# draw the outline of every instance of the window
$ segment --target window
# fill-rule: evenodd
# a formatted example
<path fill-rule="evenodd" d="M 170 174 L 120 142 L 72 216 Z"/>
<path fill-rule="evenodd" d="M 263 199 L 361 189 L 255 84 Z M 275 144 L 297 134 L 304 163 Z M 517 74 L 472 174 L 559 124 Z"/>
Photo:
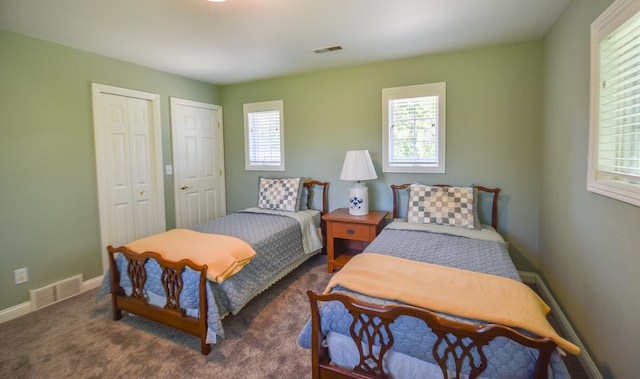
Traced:
<path fill-rule="evenodd" d="M 265 102 L 244 104 L 243 108 L 244 114 L 245 138 L 245 170 L 281 171 L 285 171 L 284 158 L 284 132 L 282 116 L 283 112 L 283 100 Z"/>
<path fill-rule="evenodd" d="M 640 8 L 640 0 L 621 0 L 612 4 L 591 26 L 591 112 L 588 180 L 587 187 L 589 191 L 640 206 Z"/>
<path fill-rule="evenodd" d="M 439 83 L 384 89 L 382 91 L 383 126 L 383 172 L 422 173 L 445 173 L 445 89 L 447 85 L 443 82 Z"/>

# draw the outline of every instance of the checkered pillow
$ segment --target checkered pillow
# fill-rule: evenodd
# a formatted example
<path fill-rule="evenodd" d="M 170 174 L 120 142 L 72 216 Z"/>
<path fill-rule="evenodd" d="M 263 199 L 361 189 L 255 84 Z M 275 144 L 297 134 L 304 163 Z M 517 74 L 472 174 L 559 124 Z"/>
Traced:
<path fill-rule="evenodd" d="M 298 201 L 300 199 L 301 185 L 301 178 L 261 178 L 259 179 L 258 208 L 286 211 L 295 211 L 299 210 Z"/>
<path fill-rule="evenodd" d="M 413 223 L 430 223 L 474 229 L 474 191 L 472 187 L 441 187 L 416 184 L 410 186 L 409 195 L 409 202 L 407 216 L 408 222 Z"/>

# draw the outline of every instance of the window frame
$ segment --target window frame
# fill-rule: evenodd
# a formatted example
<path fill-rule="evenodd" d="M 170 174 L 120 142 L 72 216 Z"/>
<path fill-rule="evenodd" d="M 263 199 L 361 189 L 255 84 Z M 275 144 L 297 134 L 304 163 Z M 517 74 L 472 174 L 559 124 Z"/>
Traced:
<path fill-rule="evenodd" d="M 433 83 L 382 89 L 382 166 L 383 172 L 404 173 L 445 173 L 446 143 L 446 82 Z M 437 164 L 421 163 L 417 163 L 399 164 L 390 162 L 390 136 L 391 126 L 389 122 L 389 115 L 390 100 L 420 97 L 433 97 L 438 96 L 438 111 Z"/>
<path fill-rule="evenodd" d="M 245 158 L 245 171 L 285 171 L 284 129 L 283 112 L 284 114 L 283 100 L 273 100 L 275 101 L 270 101 L 251 103 L 246 103 L 243 105 L 244 123 L 244 136 Z M 249 118 L 251 113 L 268 112 L 270 111 L 277 111 L 279 115 L 279 135 L 280 143 L 279 148 L 280 160 L 276 164 L 272 164 L 256 162 L 252 162 L 250 153 L 251 151 L 251 143 L 249 125 Z"/>
<path fill-rule="evenodd" d="M 623 24 L 640 12 L 640 0 L 617 0 L 591 24 L 591 43 L 590 106 L 589 148 L 588 157 L 587 190 L 605 196 L 640 207 L 640 179 L 637 184 L 630 180 L 622 178 L 613 178 L 599 172 L 598 161 L 599 148 L 600 110 L 600 43 Z"/>

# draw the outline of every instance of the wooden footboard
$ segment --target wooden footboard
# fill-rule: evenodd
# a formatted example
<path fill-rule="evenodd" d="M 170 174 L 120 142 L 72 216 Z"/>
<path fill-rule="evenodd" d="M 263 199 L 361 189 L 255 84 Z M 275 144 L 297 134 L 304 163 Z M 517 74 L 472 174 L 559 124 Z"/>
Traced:
<path fill-rule="evenodd" d="M 388 374 L 383 369 L 383 357 L 395 341 L 389 327 L 399 316 L 406 315 L 418 318 L 425 322 L 437 337 L 437 341 L 432 350 L 433 357 L 440 367 L 445 378 L 449 378 L 446 362 L 452 359 L 455 364 L 454 378 L 459 378 L 465 368 L 469 369 L 469 378 L 477 378 L 487 367 L 487 359 L 483 350 L 486 345 L 496 337 L 504 336 L 522 345 L 539 350 L 534 378 L 547 378 L 549 361 L 556 344 L 548 338 L 530 338 L 509 327 L 493 324 L 477 326 L 449 320 L 427 310 L 405 306 L 378 306 L 361 302 L 340 293 L 318 294 L 310 290 L 307 293 L 311 302 L 312 325 L 312 362 L 313 378 L 389 378 Z M 340 301 L 352 316 L 354 321 L 350 327 L 350 334 L 359 351 L 360 357 L 359 364 L 351 370 L 339 367 L 330 362 L 328 347 L 324 343 L 320 321 L 320 302 Z M 379 343 L 379 354 L 374 354 L 372 348 L 374 340 Z M 471 352 L 476 352 L 479 359 L 475 359 Z"/>
<path fill-rule="evenodd" d="M 177 262 L 167 261 L 155 252 L 135 253 L 123 246 L 117 247 L 108 246 L 110 267 L 113 320 L 120 320 L 123 310 L 149 319 L 190 334 L 199 337 L 201 341 L 201 351 L 205 356 L 211 352 L 211 345 L 206 343 L 207 326 L 206 275 L 207 266 L 198 265 L 191 261 L 186 259 Z M 187 316 L 179 301 L 183 286 L 182 274 L 187 266 L 199 273 L 199 318 Z M 149 259 L 153 259 L 160 265 L 162 272 L 162 285 L 165 291 L 166 302 L 163 307 L 156 306 L 148 302 L 143 289 L 147 279 L 145 264 Z M 116 266 L 115 257 L 117 253 L 123 254 L 127 261 L 127 272 L 132 285 L 132 292 L 128 297 L 120 284 L 120 274 Z"/>

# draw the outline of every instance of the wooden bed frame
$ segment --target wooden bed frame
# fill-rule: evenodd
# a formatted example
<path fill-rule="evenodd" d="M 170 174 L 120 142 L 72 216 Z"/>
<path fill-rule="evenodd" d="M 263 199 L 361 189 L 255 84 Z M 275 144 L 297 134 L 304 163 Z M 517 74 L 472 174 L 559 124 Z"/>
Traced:
<path fill-rule="evenodd" d="M 160 254 L 154 252 L 136 253 L 123 246 L 115 247 L 107 246 L 109 256 L 113 320 L 121 320 L 123 311 L 141 316 L 200 338 L 202 354 L 207 355 L 211 352 L 211 344 L 206 343 L 206 338 L 208 326 L 207 317 L 206 284 L 207 265 L 199 265 L 188 259 L 184 259 L 177 262 L 164 259 Z M 199 273 L 199 291 L 198 295 L 200 307 L 198 319 L 185 314 L 185 310 L 181 307 L 179 299 L 183 286 L 182 274 L 187 267 Z M 163 307 L 156 306 L 148 302 L 144 294 L 144 287 L 147 277 L 145 263 L 150 259 L 155 260 L 160 266 L 162 273 L 161 280 L 165 291 L 166 303 Z M 329 183 L 313 180 L 303 183 L 308 190 L 307 205 L 311 210 L 314 203 L 314 186 L 322 186 L 322 214 L 328 213 L 327 195 Z M 120 284 L 120 274 L 114 258 L 117 253 L 123 254 L 128 263 L 127 274 L 132 284 L 132 293 L 128 297 Z M 323 239 L 323 250 L 326 240 L 326 233 L 323 222 L 321 224 Z"/>
<path fill-rule="evenodd" d="M 309 290 L 307 293 L 311 301 L 312 321 L 312 378 L 389 378 L 383 369 L 383 357 L 393 344 L 394 340 L 389 326 L 399 317 L 403 315 L 411 316 L 423 320 L 437 337 L 432 354 L 442 371 L 444 378 L 449 378 L 446 363 L 449 358 L 455 362 L 455 378 L 459 378 L 466 363 L 470 367 L 469 379 L 477 378 L 487 367 L 487 359 L 482 349 L 495 338 L 501 336 L 511 339 L 520 344 L 539 350 L 534 379 L 547 378 L 547 368 L 556 343 L 547 338 L 531 338 L 511 328 L 496 324 L 472 325 L 445 319 L 430 311 L 406 306 L 378 306 L 361 302 L 340 293 L 321 295 Z M 323 343 L 320 321 L 319 302 L 339 300 L 352 316 L 354 321 L 350 326 L 350 335 L 358 349 L 360 357 L 359 362 L 351 371 L 331 364 L 328 348 Z M 379 356 L 373 353 L 373 341 L 380 341 L 380 351 Z M 478 352 L 479 359 L 474 359 L 472 352 Z M 437 353 L 440 347 L 445 348 L 441 354 Z M 388 340 L 382 336 L 389 336 Z"/>
<path fill-rule="evenodd" d="M 423 320 L 437 337 L 432 353 L 433 357 L 442 371 L 444 378 L 449 378 L 446 362 L 451 358 L 455 364 L 455 378 L 459 378 L 464 368 L 469 367 L 469 378 L 474 379 L 487 368 L 487 359 L 482 348 L 496 337 L 503 336 L 523 345 L 539 350 L 535 371 L 535 378 L 547 378 L 549 361 L 556 344 L 548 338 L 531 338 L 507 326 L 496 324 L 474 325 L 450 320 L 439 316 L 429 310 L 400 305 L 380 306 L 361 302 L 341 293 L 319 294 L 309 289 L 307 293 L 311 304 L 312 334 L 312 378 L 389 378 L 388 374 L 384 372 L 382 364 L 384 356 L 393 344 L 393 336 L 389 327 L 400 315 L 408 315 Z M 359 351 L 359 363 L 351 370 L 338 367 L 330 361 L 329 350 L 324 341 L 321 325 L 319 302 L 340 301 L 352 316 L 354 321 L 350 326 L 350 335 Z M 489 195 L 491 199 L 491 225 L 497 229 L 497 202 L 500 189 L 474 186 L 478 191 Z M 411 184 L 391 185 L 393 193 L 393 218 L 399 218 L 398 199 L 400 190 L 408 188 Z M 373 341 L 379 342 L 380 351 L 378 355 L 372 353 Z M 477 351 L 479 359 L 474 359 L 472 353 Z M 438 348 L 444 349 L 439 355 Z M 381 337 L 387 334 L 388 340 Z"/>

